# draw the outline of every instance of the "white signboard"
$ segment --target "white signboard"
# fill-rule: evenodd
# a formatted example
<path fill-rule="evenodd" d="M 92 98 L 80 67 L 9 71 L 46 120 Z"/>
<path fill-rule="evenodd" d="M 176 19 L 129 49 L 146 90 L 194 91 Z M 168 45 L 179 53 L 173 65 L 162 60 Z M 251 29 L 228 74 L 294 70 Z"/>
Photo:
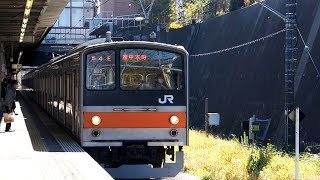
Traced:
<path fill-rule="evenodd" d="M 209 125 L 211 125 L 218 126 L 220 123 L 220 114 L 218 113 L 208 113 L 209 117 L 208 122 L 209 120 Z"/>

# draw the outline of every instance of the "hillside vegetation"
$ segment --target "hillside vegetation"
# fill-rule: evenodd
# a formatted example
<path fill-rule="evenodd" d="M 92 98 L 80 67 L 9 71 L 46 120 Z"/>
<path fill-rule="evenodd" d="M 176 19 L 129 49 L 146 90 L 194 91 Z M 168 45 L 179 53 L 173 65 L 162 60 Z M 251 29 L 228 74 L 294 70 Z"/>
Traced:
<path fill-rule="evenodd" d="M 255 0 L 158 0 L 154 2 L 151 12 L 154 21 L 159 23 L 161 22 L 166 24 L 167 28 L 177 29 L 192 23 L 193 22 L 202 22 L 209 18 L 223 15 L 229 12 L 237 10 L 251 5 L 257 2 Z M 136 7 L 143 11 L 140 4 L 140 0 L 133 0 Z M 152 0 L 143 0 L 143 6 L 147 7 L 151 4 Z"/>
<path fill-rule="evenodd" d="M 185 148 L 185 164 L 184 171 L 194 174 L 194 175 L 206 180 L 217 179 L 221 180 L 226 179 L 266 179 L 270 180 L 275 179 L 286 180 L 295 178 L 295 162 L 293 156 L 276 150 L 270 143 L 266 148 L 251 146 L 244 146 L 236 139 L 230 140 L 226 140 L 210 135 L 206 137 L 205 133 L 200 131 L 190 130 L 190 145 Z M 300 179 L 313 180 L 320 179 L 320 159 L 319 155 L 313 154 L 302 154 L 300 160 Z"/>

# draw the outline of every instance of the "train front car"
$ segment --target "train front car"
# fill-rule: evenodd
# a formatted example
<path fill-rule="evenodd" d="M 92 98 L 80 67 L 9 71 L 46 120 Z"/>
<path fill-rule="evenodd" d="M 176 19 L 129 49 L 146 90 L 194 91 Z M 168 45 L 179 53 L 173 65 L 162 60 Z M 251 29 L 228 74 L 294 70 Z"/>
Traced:
<path fill-rule="evenodd" d="M 83 127 L 81 135 L 81 144 L 101 163 L 105 164 L 109 173 L 115 178 L 154 178 L 174 176 L 183 168 L 183 146 L 188 144 L 188 54 L 183 47 L 151 42 L 113 42 L 87 47 L 84 51 L 82 58 L 82 68 L 83 76 L 82 81 Z"/>

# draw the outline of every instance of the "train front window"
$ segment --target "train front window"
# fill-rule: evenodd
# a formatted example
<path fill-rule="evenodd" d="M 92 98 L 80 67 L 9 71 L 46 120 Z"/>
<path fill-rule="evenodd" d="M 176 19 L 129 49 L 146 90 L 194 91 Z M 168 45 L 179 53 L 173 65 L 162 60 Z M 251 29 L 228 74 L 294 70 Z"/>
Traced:
<path fill-rule="evenodd" d="M 181 90 L 183 87 L 183 61 L 181 55 L 175 53 L 163 51 L 156 50 L 142 49 L 123 49 L 120 53 L 120 83 L 121 89 L 126 90 Z"/>
<path fill-rule="evenodd" d="M 86 88 L 92 90 L 110 90 L 115 88 L 115 51 L 110 50 L 108 51 L 104 51 L 92 53 L 87 55 L 86 59 L 87 63 L 86 74 Z"/>

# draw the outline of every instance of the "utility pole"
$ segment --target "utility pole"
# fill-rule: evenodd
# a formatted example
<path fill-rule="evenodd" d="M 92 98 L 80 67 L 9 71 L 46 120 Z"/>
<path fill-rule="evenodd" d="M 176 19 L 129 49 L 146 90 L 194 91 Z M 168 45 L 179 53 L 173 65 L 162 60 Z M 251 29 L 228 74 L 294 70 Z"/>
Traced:
<path fill-rule="evenodd" d="M 297 5 L 296 0 L 286 0 L 286 15 L 285 26 L 286 30 L 285 41 L 285 92 L 285 118 L 286 128 L 287 130 L 285 136 L 286 141 L 290 144 L 293 142 L 294 136 L 294 125 L 293 123 L 289 123 L 288 118 L 289 111 L 293 110 L 295 104 L 294 89 L 295 64 L 296 62 L 295 56 L 296 50 L 297 34 L 296 11 Z"/>
<path fill-rule="evenodd" d="M 205 131 L 207 137 L 209 133 L 209 128 L 208 117 L 209 119 L 208 112 L 208 98 L 205 98 L 205 124 L 204 122 L 205 126 Z"/>
<path fill-rule="evenodd" d="M 142 0 L 139 0 L 140 4 L 144 14 L 145 18 L 145 23 L 148 23 L 149 21 L 149 17 L 154 4 L 155 0 L 152 0 L 149 6 L 146 6 L 145 0 L 144 1 L 143 3 Z"/>
<path fill-rule="evenodd" d="M 300 111 L 298 106 L 295 111 L 296 115 L 295 116 L 295 161 L 296 159 L 295 166 L 295 180 L 299 180 L 299 124 L 300 118 L 299 120 L 300 116 L 299 113 Z"/>

